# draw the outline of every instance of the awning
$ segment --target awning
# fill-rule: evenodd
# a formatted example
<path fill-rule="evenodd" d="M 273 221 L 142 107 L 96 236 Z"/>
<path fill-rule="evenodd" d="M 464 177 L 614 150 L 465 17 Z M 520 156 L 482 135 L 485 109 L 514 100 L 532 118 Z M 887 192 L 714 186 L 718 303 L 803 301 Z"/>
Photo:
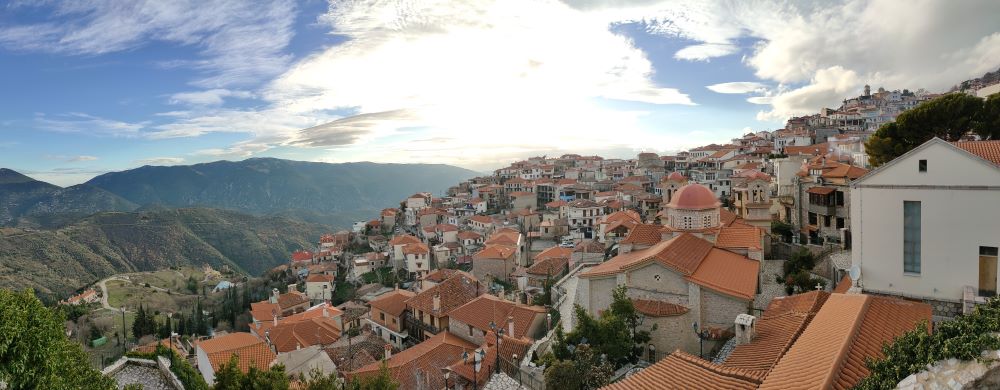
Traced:
<path fill-rule="evenodd" d="M 806 192 L 808 193 L 822 195 L 827 195 L 835 191 L 837 189 L 830 187 L 811 187 L 813 188 L 809 188 Z"/>

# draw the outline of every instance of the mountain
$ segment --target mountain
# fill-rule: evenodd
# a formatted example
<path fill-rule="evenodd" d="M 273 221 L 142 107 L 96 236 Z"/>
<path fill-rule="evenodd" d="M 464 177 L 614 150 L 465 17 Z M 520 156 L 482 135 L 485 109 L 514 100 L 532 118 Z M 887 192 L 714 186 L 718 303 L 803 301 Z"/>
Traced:
<path fill-rule="evenodd" d="M 407 196 L 420 191 L 440 192 L 465 179 L 477 176 L 476 172 L 452 166 L 437 164 L 384 164 L 364 162 L 338 164 L 294 161 L 269 158 L 254 158 L 238 162 L 222 161 L 186 166 L 149 166 L 97 176 L 85 184 L 111 192 L 135 204 L 174 207 L 189 207 L 193 206 L 222 208 L 260 215 L 277 214 L 335 226 L 347 226 L 351 221 L 374 218 L 377 211 L 387 207 L 395 207 Z"/>
<path fill-rule="evenodd" d="M 101 211 L 129 211 L 137 209 L 137 205 L 100 188 L 84 184 L 64 188 L 34 179 L 9 169 L 0 168 L 0 226 L 21 224 L 31 226 L 49 226 L 60 221 L 77 218 Z"/>
<path fill-rule="evenodd" d="M 183 208 L 142 212 L 104 212 L 91 215 L 60 229 L 42 230 L 7 228 L 0 229 L 0 288 L 33 288 L 41 294 L 52 294 L 63 297 L 76 289 L 115 273 L 158 270 L 171 266 L 209 264 L 217 268 L 224 264 L 255 276 L 286 261 L 293 250 L 312 247 L 327 227 L 282 217 L 258 217 L 225 210 L 197 208 Z"/>

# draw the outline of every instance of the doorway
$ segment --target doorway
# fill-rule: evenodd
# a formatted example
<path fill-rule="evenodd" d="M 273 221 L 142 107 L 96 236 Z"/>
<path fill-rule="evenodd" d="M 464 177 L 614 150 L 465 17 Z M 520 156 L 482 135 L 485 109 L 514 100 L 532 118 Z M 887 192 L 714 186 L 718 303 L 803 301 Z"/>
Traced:
<path fill-rule="evenodd" d="M 998 247 L 989 247 L 981 246 L 979 252 L 979 296 L 990 297 L 995 296 L 997 291 L 997 273 L 998 251 Z"/>

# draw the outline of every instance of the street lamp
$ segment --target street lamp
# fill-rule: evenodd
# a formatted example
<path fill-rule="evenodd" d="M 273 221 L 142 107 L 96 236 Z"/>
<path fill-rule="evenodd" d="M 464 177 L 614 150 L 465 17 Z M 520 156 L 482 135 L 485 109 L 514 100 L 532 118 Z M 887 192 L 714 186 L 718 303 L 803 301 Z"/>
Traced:
<path fill-rule="evenodd" d="M 489 323 L 490 329 L 494 331 L 496 338 L 496 343 L 495 347 L 496 351 L 495 371 L 498 375 L 500 372 L 500 359 L 499 354 L 501 337 L 503 336 L 505 332 L 502 328 L 498 329 L 495 322 L 492 321 Z"/>
<path fill-rule="evenodd" d="M 705 339 L 708 339 L 710 333 L 706 330 L 699 331 L 699 327 L 697 321 L 692 324 L 695 333 L 699 340 L 699 356 L 704 358 L 703 353 L 703 343 Z"/>
<path fill-rule="evenodd" d="M 481 349 L 476 349 L 473 355 L 474 364 L 473 369 L 474 373 L 473 378 L 473 389 L 477 390 L 477 375 L 480 369 L 480 365 L 485 355 L 485 351 Z M 468 351 L 464 351 L 462 356 L 464 364 L 468 364 L 469 355 Z"/>
<path fill-rule="evenodd" d="M 649 355 L 648 359 L 650 363 L 654 363 L 655 361 L 655 347 L 653 344 L 649 344 L 648 347 Z"/>

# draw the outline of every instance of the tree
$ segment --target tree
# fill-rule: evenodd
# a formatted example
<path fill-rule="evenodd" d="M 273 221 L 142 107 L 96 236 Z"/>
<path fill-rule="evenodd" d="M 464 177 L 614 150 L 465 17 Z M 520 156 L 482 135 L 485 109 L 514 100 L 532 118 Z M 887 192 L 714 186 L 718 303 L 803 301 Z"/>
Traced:
<path fill-rule="evenodd" d="M 30 290 L 18 293 L 0 289 L 0 382 L 6 382 L 6 388 L 11 390 L 28 389 L 116 389 L 115 381 L 111 378 L 105 377 L 92 368 L 85 353 L 80 345 L 69 340 L 64 333 L 63 323 L 66 318 L 57 310 L 46 308 L 34 295 Z"/>
<path fill-rule="evenodd" d="M 545 387 L 555 389 L 559 388 L 572 389 L 579 389 L 583 387 L 583 381 L 577 370 L 576 366 L 572 361 L 566 360 L 560 360 L 547 367 L 544 373 Z"/>
<path fill-rule="evenodd" d="M 789 224 L 781 221 L 772 221 L 771 225 L 771 229 L 774 234 L 781 236 L 784 242 L 791 242 L 792 237 L 794 233 L 793 227 Z"/>
<path fill-rule="evenodd" d="M 612 291 L 613 301 L 608 310 L 603 313 L 600 318 L 594 318 L 584 309 L 577 305 L 574 309 L 577 320 L 577 326 L 573 331 L 566 335 L 565 342 L 571 345 L 588 344 L 599 354 L 604 354 L 613 365 L 619 366 L 627 362 L 637 360 L 641 355 L 641 346 L 645 345 L 650 339 L 649 331 L 637 329 L 640 315 L 627 295 L 627 287 L 619 286 Z M 557 333 L 557 342 L 553 349 L 560 350 Z M 557 357 L 563 358 L 557 352 Z"/>
<path fill-rule="evenodd" d="M 359 380 L 356 378 L 350 383 L 349 388 L 353 390 L 395 390 L 399 388 L 399 383 L 393 379 L 386 363 L 383 359 L 378 374 L 364 377 Z"/>
<path fill-rule="evenodd" d="M 252 366 L 248 369 L 247 373 L 243 373 L 239 368 L 238 356 L 233 355 L 228 362 L 222 365 L 216 374 L 214 390 L 288 390 L 290 382 L 283 365 L 276 365 L 266 370 L 262 370 Z"/>
<path fill-rule="evenodd" d="M 587 343 L 577 346 L 572 360 L 558 360 L 547 367 L 544 373 L 546 388 L 573 389 L 598 389 L 609 384 L 614 369 L 608 361 L 598 354 Z"/>
<path fill-rule="evenodd" d="M 952 93 L 928 101 L 900 114 L 895 121 L 881 126 L 869 139 L 865 144 L 870 163 L 874 166 L 882 165 L 935 137 L 941 138 L 947 141 L 956 141 L 969 131 L 975 132 L 984 138 L 996 137 L 998 129 L 995 125 L 1000 119 L 1000 102 L 981 99 L 964 93 Z"/>
<path fill-rule="evenodd" d="M 299 373 L 299 382 L 303 385 L 299 387 L 305 390 L 338 390 L 341 388 L 340 383 L 335 373 L 327 375 L 323 374 L 324 373 L 315 367 L 307 376 Z"/>
<path fill-rule="evenodd" d="M 186 287 L 190 292 L 192 294 L 196 294 L 198 291 L 198 281 L 193 277 L 195 276 L 189 276 Z"/>
<path fill-rule="evenodd" d="M 785 284 L 786 292 L 789 296 L 794 293 L 797 286 L 800 293 L 814 289 L 817 284 L 821 284 L 825 286 L 825 282 L 821 279 L 817 278 L 813 278 L 810 272 L 815 266 L 816 259 L 814 255 L 806 249 L 801 250 L 792 254 L 791 258 L 784 263 L 783 268 L 783 274 L 776 277 L 776 282 Z"/>

